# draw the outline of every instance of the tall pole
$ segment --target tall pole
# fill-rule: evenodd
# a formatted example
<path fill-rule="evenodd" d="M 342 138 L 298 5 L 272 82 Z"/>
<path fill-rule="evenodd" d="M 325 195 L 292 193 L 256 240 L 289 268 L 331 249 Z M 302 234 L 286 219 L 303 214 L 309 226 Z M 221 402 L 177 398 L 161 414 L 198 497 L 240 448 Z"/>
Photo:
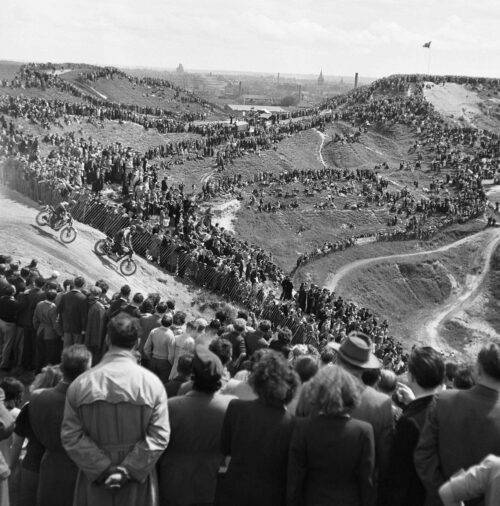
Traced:
<path fill-rule="evenodd" d="M 428 61 L 427 74 L 430 75 L 431 56 L 431 49 L 429 46 L 428 51 Z"/>

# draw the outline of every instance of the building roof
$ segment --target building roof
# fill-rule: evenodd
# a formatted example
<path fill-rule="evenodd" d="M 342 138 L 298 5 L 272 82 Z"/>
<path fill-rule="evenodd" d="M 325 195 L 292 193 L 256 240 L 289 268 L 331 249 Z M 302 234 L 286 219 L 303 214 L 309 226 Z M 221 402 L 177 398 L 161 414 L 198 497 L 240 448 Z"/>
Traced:
<path fill-rule="evenodd" d="M 260 112 L 271 113 L 275 112 L 278 113 L 284 113 L 288 112 L 288 111 L 279 106 L 259 105 L 255 105 L 251 104 L 247 105 L 237 104 L 228 104 L 227 107 L 233 111 L 244 112 L 256 111 Z"/>

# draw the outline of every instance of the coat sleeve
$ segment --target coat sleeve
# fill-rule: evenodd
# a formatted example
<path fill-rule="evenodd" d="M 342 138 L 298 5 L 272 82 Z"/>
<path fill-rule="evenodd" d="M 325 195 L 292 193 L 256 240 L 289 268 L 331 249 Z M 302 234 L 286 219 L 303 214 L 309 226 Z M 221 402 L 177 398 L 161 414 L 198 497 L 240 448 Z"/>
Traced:
<path fill-rule="evenodd" d="M 224 418 L 223 423 L 221 434 L 221 449 L 224 456 L 230 456 L 232 451 L 232 436 L 233 414 L 234 408 L 236 401 L 232 400 L 229 404 Z"/>
<path fill-rule="evenodd" d="M 40 307 L 37 303 L 37 305 L 34 312 L 32 322 L 34 329 L 37 331 L 40 324 L 40 320 L 39 315 L 40 311 Z"/>
<path fill-rule="evenodd" d="M 425 424 L 420 436 L 414 455 L 414 461 L 416 470 L 429 496 L 435 497 L 439 488 L 445 481 L 440 465 L 439 452 L 439 429 L 437 417 L 437 397 L 431 403 L 428 410 Z"/>
<path fill-rule="evenodd" d="M 61 441 L 68 455 L 75 463 L 80 470 L 85 473 L 90 482 L 94 482 L 104 475 L 104 474 L 110 467 L 112 463 L 110 459 L 84 431 L 78 412 L 78 407 L 76 403 L 75 390 L 75 384 L 71 384 L 67 392 L 63 421 L 61 431 Z"/>
<path fill-rule="evenodd" d="M 391 484 L 389 493 L 391 498 L 391 504 L 395 506 L 400 505 L 405 503 L 411 480 L 414 472 L 413 454 L 418 442 L 419 436 L 419 431 L 415 424 L 409 419 L 402 417 L 397 423 L 390 457 L 389 468 L 389 475 L 391 478 Z"/>
<path fill-rule="evenodd" d="M 361 449 L 359 465 L 357 469 L 358 476 L 358 480 L 360 488 L 363 506 L 374 506 L 375 492 L 374 474 L 375 466 L 375 447 L 373 431 L 373 427 L 368 427 L 367 432 L 363 433 L 363 436 L 361 440 L 362 445 Z"/>
<path fill-rule="evenodd" d="M 290 445 L 288 463 L 287 486 L 287 506 L 300 506 L 304 503 L 303 499 L 304 495 L 304 485 L 307 474 L 308 463 L 304 429 L 304 424 L 298 421 L 295 426 Z"/>
<path fill-rule="evenodd" d="M 145 438 L 138 442 L 124 459 L 120 465 L 126 468 L 133 479 L 140 482 L 144 482 L 153 469 L 161 455 L 167 447 L 170 437 L 170 424 L 168 412 L 168 405 L 166 392 L 162 384 L 158 380 L 158 394 L 156 398 L 156 402 L 153 408 L 146 433 Z"/>

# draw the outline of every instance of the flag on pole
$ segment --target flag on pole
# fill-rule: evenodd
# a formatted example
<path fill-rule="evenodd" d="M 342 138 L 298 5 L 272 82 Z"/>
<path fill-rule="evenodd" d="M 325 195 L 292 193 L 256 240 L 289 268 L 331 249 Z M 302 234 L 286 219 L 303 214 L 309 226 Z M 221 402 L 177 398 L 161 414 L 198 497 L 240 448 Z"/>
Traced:
<path fill-rule="evenodd" d="M 428 41 L 430 42 L 424 43 L 422 47 L 426 48 L 430 48 L 431 44 L 432 41 Z"/>

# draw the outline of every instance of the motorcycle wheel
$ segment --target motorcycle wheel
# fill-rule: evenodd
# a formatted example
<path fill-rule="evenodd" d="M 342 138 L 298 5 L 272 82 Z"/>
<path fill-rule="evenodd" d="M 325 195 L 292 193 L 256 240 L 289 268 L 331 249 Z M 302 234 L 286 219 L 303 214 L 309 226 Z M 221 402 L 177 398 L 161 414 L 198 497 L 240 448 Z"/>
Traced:
<path fill-rule="evenodd" d="M 67 244 L 71 243 L 75 240 L 77 236 L 77 232 L 75 228 L 71 226 L 66 226 L 60 230 L 60 239 L 63 243 Z"/>
<path fill-rule="evenodd" d="M 103 256 L 107 254 L 107 248 L 106 239 L 101 239 L 96 242 L 94 248 L 95 253 L 99 256 Z"/>
<path fill-rule="evenodd" d="M 45 226 L 49 224 L 49 212 L 45 210 L 42 210 L 37 214 L 36 219 L 36 223 L 40 226 Z"/>
<path fill-rule="evenodd" d="M 120 264 L 120 270 L 123 275 L 128 276 L 134 275 L 137 269 L 137 266 L 134 260 L 130 258 L 125 258 Z"/>

